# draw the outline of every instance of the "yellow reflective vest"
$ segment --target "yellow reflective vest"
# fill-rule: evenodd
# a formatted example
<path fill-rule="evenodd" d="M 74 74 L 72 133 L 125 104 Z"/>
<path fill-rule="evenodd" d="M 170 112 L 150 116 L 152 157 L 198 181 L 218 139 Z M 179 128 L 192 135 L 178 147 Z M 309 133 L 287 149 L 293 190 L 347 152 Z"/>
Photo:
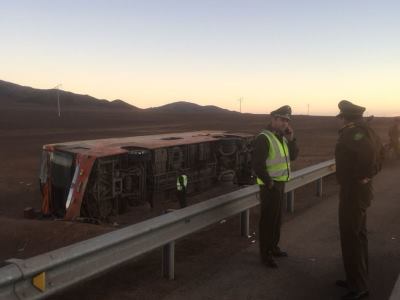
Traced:
<path fill-rule="evenodd" d="M 183 187 L 186 189 L 187 185 L 187 176 L 183 174 L 179 176 L 178 175 L 177 182 L 177 190 L 179 191 L 183 190 Z M 181 184 L 179 179 L 180 179 L 181 176 L 183 179 L 183 186 Z"/>
<path fill-rule="evenodd" d="M 276 181 L 285 182 L 289 181 L 290 177 L 290 161 L 288 143 L 287 139 L 283 136 L 283 143 L 271 131 L 265 130 L 259 134 L 265 135 L 269 143 L 269 152 L 266 161 L 266 170 L 270 176 L 272 180 Z M 264 185 L 264 182 L 259 178 L 257 178 L 257 184 Z"/>

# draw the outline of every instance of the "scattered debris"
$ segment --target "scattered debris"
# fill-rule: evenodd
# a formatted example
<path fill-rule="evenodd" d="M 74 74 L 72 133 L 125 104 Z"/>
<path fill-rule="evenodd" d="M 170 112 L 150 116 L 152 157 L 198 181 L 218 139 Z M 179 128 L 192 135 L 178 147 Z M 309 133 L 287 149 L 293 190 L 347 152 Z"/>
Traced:
<path fill-rule="evenodd" d="M 94 224 L 99 225 L 103 223 L 98 219 L 96 218 L 83 217 L 79 217 L 75 219 L 76 221 L 84 223 Z M 57 222 L 57 220 L 62 221 L 64 221 L 64 219 L 55 219 Z"/>
<path fill-rule="evenodd" d="M 29 219 L 34 219 L 35 217 L 35 212 L 33 208 L 31 207 L 26 207 L 24 210 L 24 218 Z"/>
<path fill-rule="evenodd" d="M 25 249 L 29 241 L 30 240 L 25 240 L 22 246 L 23 247 L 18 248 L 17 251 L 19 252 L 23 252 Z"/>

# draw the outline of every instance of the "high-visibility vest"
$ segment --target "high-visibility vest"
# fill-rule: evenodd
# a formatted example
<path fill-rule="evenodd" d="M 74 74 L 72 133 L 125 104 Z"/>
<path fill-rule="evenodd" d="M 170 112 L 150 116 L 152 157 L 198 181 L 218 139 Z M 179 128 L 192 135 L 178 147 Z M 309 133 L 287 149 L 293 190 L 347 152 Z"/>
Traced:
<path fill-rule="evenodd" d="M 187 185 L 187 176 L 183 174 L 179 176 L 178 175 L 177 182 L 177 190 L 179 191 L 183 190 L 183 187 L 186 189 Z M 183 179 L 183 186 L 181 184 L 179 179 L 180 179 L 181 176 Z"/>
<path fill-rule="evenodd" d="M 267 130 L 259 133 L 265 135 L 269 143 L 269 152 L 266 161 L 266 169 L 271 178 L 275 181 L 285 182 L 290 180 L 290 162 L 289 151 L 286 138 L 284 136 L 282 142 L 270 131 Z M 264 182 L 259 178 L 257 178 L 257 184 L 264 185 Z"/>

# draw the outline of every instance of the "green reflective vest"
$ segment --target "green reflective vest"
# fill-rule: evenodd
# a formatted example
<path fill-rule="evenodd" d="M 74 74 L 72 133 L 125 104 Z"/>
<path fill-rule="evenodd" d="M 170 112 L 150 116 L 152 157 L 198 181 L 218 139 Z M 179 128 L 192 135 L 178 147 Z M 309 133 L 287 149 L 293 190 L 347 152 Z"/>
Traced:
<path fill-rule="evenodd" d="M 178 175 L 177 182 L 177 190 L 179 191 L 183 190 L 183 187 L 186 189 L 187 185 L 187 176 L 183 174 L 179 176 Z M 180 179 L 179 181 L 180 177 L 184 178 L 183 179 L 183 186 L 181 184 Z"/>
<path fill-rule="evenodd" d="M 290 177 L 290 162 L 289 151 L 286 138 L 283 136 L 283 143 L 270 131 L 266 130 L 259 134 L 265 135 L 269 143 L 269 152 L 266 161 L 266 169 L 271 178 L 275 181 L 279 181 L 284 182 L 289 181 Z M 257 184 L 264 185 L 263 181 L 259 178 L 257 178 Z"/>

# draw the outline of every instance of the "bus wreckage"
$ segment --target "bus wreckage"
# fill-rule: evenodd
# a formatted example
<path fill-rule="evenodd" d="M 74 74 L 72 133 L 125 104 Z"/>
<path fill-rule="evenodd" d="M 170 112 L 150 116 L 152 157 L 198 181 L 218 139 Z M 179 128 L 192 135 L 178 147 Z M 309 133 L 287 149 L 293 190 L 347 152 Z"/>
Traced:
<path fill-rule="evenodd" d="M 240 185 L 252 183 L 251 168 L 251 155 L 253 135 L 240 133 L 230 133 L 218 131 L 180 133 L 91 140 L 44 145 L 40 171 L 40 187 L 42 195 L 42 213 L 70 220 L 84 217 L 105 220 L 110 216 L 122 213 L 130 206 L 147 201 L 152 205 L 166 198 L 176 190 L 176 179 L 180 172 L 188 176 L 188 193 L 200 192 L 220 182 L 232 181 Z"/>

